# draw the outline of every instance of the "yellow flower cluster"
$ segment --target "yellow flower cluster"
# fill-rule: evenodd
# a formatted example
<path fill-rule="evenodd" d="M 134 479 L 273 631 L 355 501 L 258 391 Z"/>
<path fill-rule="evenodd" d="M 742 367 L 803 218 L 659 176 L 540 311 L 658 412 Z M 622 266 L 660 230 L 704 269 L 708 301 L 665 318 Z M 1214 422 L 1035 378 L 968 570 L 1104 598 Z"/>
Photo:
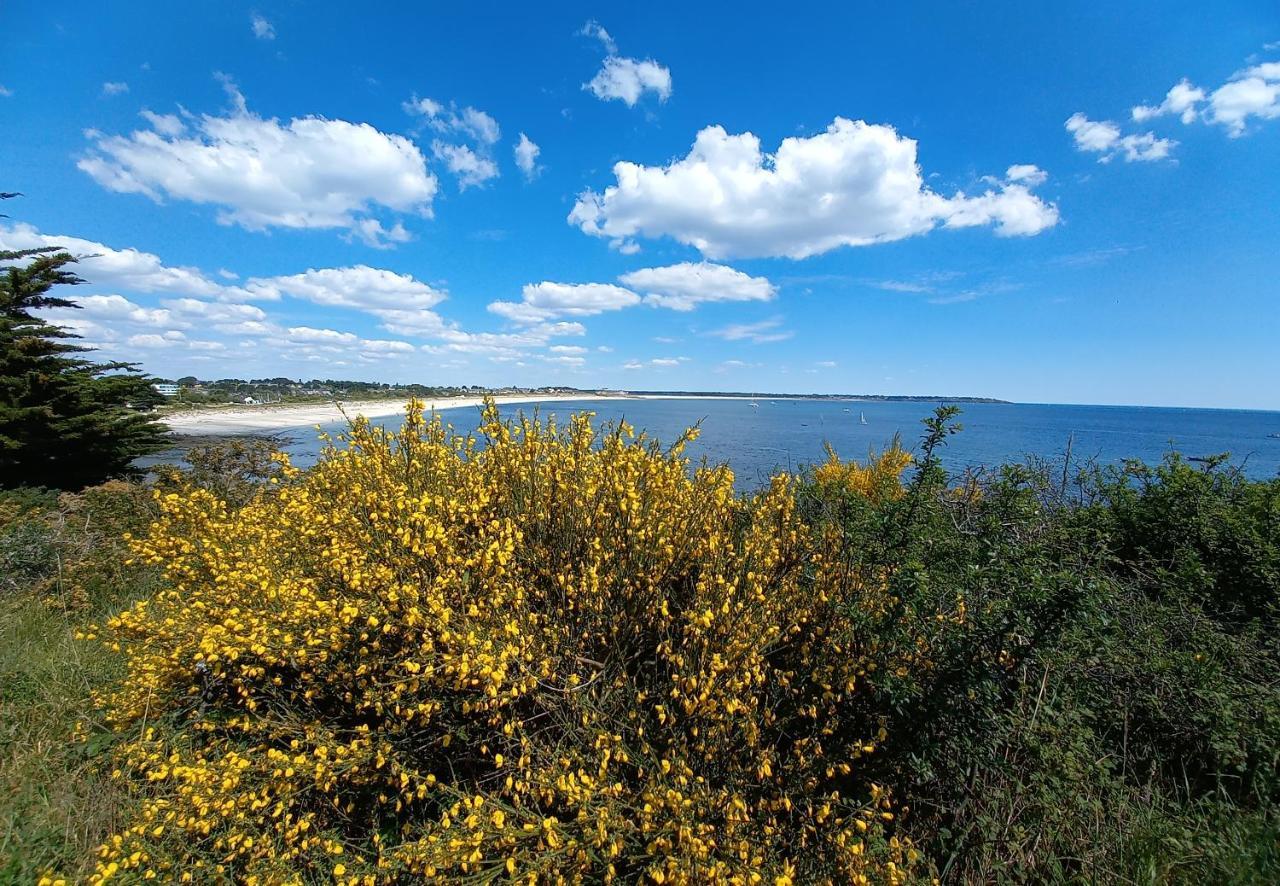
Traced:
<path fill-rule="evenodd" d="M 882 453 L 871 452 L 865 464 L 860 464 L 854 461 L 842 461 L 830 444 L 824 444 L 828 459 L 814 470 L 814 480 L 821 486 L 826 486 L 842 492 L 855 493 L 877 503 L 902 497 L 901 475 L 912 463 L 912 455 L 903 449 L 899 439 L 895 438 L 890 446 Z"/>
<path fill-rule="evenodd" d="M 736 498 L 727 468 L 691 470 L 680 444 L 666 451 L 624 425 L 599 432 L 584 413 L 562 427 L 533 420 L 502 422 L 489 402 L 479 437 L 457 435 L 412 402 L 404 428 L 394 434 L 359 421 L 306 473 L 284 466 L 282 481 L 236 509 L 197 487 L 160 496 L 161 517 L 132 546 L 136 559 L 164 570 L 165 588 L 89 634 L 123 652 L 128 676 L 101 704 L 121 736 L 117 776 L 138 787 L 138 815 L 103 845 L 95 881 L 152 879 L 199 882 L 375 884 L 458 878 L 536 882 L 902 883 L 909 879 L 918 853 L 893 832 L 895 811 L 886 793 L 859 772 L 885 736 L 858 717 L 869 652 L 859 629 L 858 607 L 875 606 L 875 595 L 797 515 L 791 479 L 780 477 L 753 499 Z"/>

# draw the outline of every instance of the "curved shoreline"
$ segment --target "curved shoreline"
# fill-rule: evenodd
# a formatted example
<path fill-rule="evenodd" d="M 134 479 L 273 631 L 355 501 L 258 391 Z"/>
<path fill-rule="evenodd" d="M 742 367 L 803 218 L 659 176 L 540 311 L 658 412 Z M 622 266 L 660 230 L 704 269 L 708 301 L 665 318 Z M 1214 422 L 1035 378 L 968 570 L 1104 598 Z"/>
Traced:
<path fill-rule="evenodd" d="M 339 423 L 347 417 L 362 415 L 371 419 L 402 415 L 405 403 L 399 400 L 367 400 L 337 403 L 332 401 L 284 405 L 239 406 L 231 405 L 175 413 L 160 419 L 175 436 L 220 436 L 265 433 Z M 501 405 L 510 405 L 613 400 L 770 400 L 765 394 L 757 398 L 749 394 L 605 393 L 584 391 L 570 394 L 533 394 L 494 395 L 495 401 Z M 480 406 L 484 396 L 438 398 L 424 400 L 427 409 L 436 411 Z M 832 396 L 810 397 L 788 395 L 777 399 L 789 401 L 800 401 L 817 399 L 834 402 L 880 402 L 854 396 Z"/>
<path fill-rule="evenodd" d="M 358 415 L 373 419 L 403 414 L 405 402 L 392 400 L 337 402 L 278 406 L 213 408 L 172 414 L 161 419 L 172 434 L 180 436 L 203 435 L 216 436 L 260 433 L 333 424 Z M 588 399 L 578 395 L 498 395 L 493 398 L 501 405 Z M 424 401 L 428 411 L 480 406 L 483 396 L 428 399 Z M 606 399 L 604 395 L 595 394 L 590 399 Z"/>

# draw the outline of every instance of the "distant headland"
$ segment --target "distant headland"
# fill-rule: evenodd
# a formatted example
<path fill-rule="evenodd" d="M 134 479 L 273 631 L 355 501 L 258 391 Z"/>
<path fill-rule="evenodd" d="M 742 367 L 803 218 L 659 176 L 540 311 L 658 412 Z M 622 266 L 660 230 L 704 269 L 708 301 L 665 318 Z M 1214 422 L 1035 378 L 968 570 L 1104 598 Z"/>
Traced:
<path fill-rule="evenodd" d="M 789 393 L 700 391 L 657 391 L 629 389 L 610 393 L 646 397 L 667 396 L 672 397 L 754 399 L 775 400 L 786 399 L 897 402 L 926 402 L 1007 404 L 1012 402 L 995 398 L 968 396 L 912 395 Z M 586 395 L 595 395 L 602 392 L 582 392 Z"/>

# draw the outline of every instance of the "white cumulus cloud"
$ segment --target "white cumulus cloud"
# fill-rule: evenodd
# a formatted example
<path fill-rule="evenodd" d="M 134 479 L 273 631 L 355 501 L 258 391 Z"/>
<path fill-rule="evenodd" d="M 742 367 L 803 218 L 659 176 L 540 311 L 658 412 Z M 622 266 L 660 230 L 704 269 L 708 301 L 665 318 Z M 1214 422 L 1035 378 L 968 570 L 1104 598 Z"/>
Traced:
<path fill-rule="evenodd" d="M 634 107 L 646 93 L 653 93 L 660 102 L 665 102 L 672 93 L 672 77 L 669 69 L 651 58 L 642 60 L 619 55 L 617 42 L 598 22 L 591 20 L 584 25 L 578 34 L 599 40 L 606 53 L 602 67 L 592 79 L 581 87 L 603 101 L 618 100 L 623 102 L 629 107 Z"/>
<path fill-rule="evenodd" d="M 402 105 L 407 113 L 423 118 L 430 127 L 446 137 L 432 141 L 433 153 L 458 180 L 460 190 L 480 185 L 500 174 L 498 167 L 492 158 L 492 148 L 501 138 L 500 125 L 492 116 L 471 106 L 458 107 L 453 101 L 448 106 L 431 98 L 420 98 L 416 95 Z"/>
<path fill-rule="evenodd" d="M 372 340 L 366 339 L 361 341 L 361 351 L 368 356 L 390 356 L 414 353 L 417 349 L 410 343 L 397 340 Z"/>
<path fill-rule="evenodd" d="M 128 93 L 129 89 L 128 83 L 119 81 L 110 81 L 102 83 L 102 92 L 104 96 L 115 96 Z"/>
<path fill-rule="evenodd" d="M 1237 138 L 1248 133 L 1250 121 L 1280 118 L 1280 62 L 1263 62 L 1238 70 L 1223 84 L 1211 91 L 1196 85 L 1185 77 L 1169 89 L 1160 104 L 1134 106 L 1130 113 L 1134 122 L 1144 122 L 1175 115 L 1185 125 L 1201 122 L 1223 126 L 1230 137 Z M 1103 161 L 1122 152 L 1127 160 L 1161 159 L 1175 143 L 1165 139 L 1158 139 L 1151 133 L 1123 136 L 1114 123 L 1090 121 L 1083 113 L 1077 113 L 1068 122 L 1068 129 L 1074 134 L 1078 149 L 1101 153 Z"/>
<path fill-rule="evenodd" d="M 404 136 L 384 133 L 368 124 L 313 117 L 294 118 L 286 123 L 249 113 L 238 90 L 224 78 L 234 108 L 223 116 L 203 115 L 192 120 L 193 133 L 180 132 L 167 120 L 151 127 L 125 136 L 88 132 L 94 147 L 76 165 L 104 187 L 115 192 L 142 194 L 160 203 L 165 198 L 219 206 L 218 222 L 257 231 L 274 227 L 354 230 L 379 207 L 398 212 L 429 215 L 438 183 L 418 148 Z"/>
<path fill-rule="evenodd" d="M 367 217 L 356 221 L 348 232 L 343 235 L 343 239 L 349 242 L 354 239 L 359 239 L 369 247 L 382 250 L 391 249 L 397 244 L 407 242 L 413 237 L 400 221 L 396 221 L 390 229 L 386 228 L 379 219 Z"/>
<path fill-rule="evenodd" d="M 452 102 L 447 106 L 431 98 L 419 98 L 415 95 L 401 106 L 407 113 L 423 117 L 432 128 L 443 133 L 455 133 L 485 145 L 492 145 L 500 140 L 501 132 L 498 122 L 489 114 L 470 106 L 459 108 Z"/>
<path fill-rule="evenodd" d="M 163 305 L 174 318 L 178 325 L 190 326 L 197 324 L 203 328 L 210 327 L 218 331 L 232 333 L 248 330 L 266 330 L 270 328 L 266 323 L 267 315 L 260 307 L 247 304 L 205 301 L 189 298 L 163 300 Z"/>
<path fill-rule="evenodd" d="M 465 145 L 447 143 L 437 139 L 432 145 L 433 153 L 458 180 L 460 190 L 464 190 L 468 187 L 482 185 L 487 181 L 498 176 L 499 171 L 495 162 L 491 159 L 482 155 Z"/>
<path fill-rule="evenodd" d="M 544 281 L 523 286 L 521 302 L 496 301 L 488 305 L 489 311 L 519 323 L 537 323 L 560 317 L 585 317 L 629 307 L 640 303 L 641 298 L 637 293 L 616 285 L 597 283 L 573 284 Z"/>
<path fill-rule="evenodd" d="M 620 100 L 630 107 L 634 106 L 647 91 L 656 95 L 659 101 L 665 102 L 672 94 L 672 79 L 669 69 L 651 59 L 640 60 L 617 56 L 607 56 L 600 70 L 590 82 L 584 84 L 584 88 L 603 100 Z"/>
<path fill-rule="evenodd" d="M 343 332 L 325 328 L 315 328 L 303 326 L 289 327 L 286 334 L 289 341 L 305 343 L 324 343 L 343 344 L 355 342 L 359 337 L 349 332 Z"/>
<path fill-rule="evenodd" d="M 536 324 L 560 317 L 581 317 L 630 308 L 642 303 L 679 311 L 690 311 L 705 302 L 746 301 L 768 301 L 776 295 L 776 288 L 764 277 L 754 277 L 732 268 L 707 262 L 685 262 L 669 266 L 641 269 L 624 274 L 618 279 L 624 286 L 602 283 L 569 284 L 545 281 L 524 286 L 520 302 L 496 301 L 488 305 L 489 311 L 519 324 Z"/>
<path fill-rule="evenodd" d="M 1037 166 L 1030 164 L 1017 164 L 1009 167 L 1006 172 L 1006 179 L 1011 182 L 1020 182 L 1033 187 L 1044 183 L 1048 178 L 1048 174 Z"/>
<path fill-rule="evenodd" d="M 250 279 L 241 288 L 247 296 L 246 300 L 273 300 L 286 296 L 320 305 L 351 308 L 373 315 L 383 321 L 383 327 L 403 333 L 429 335 L 444 330 L 448 326 L 432 309 L 446 298 L 446 293 L 416 279 L 410 275 L 361 265 L 342 268 L 311 269 L 299 274 Z"/>
<path fill-rule="evenodd" d="M 959 192 L 948 198 L 927 188 L 917 161 L 916 141 L 900 136 L 893 127 L 837 117 L 825 132 L 813 136 L 785 138 L 774 155 L 762 152 L 759 138 L 750 132 L 734 135 L 715 125 L 700 131 L 689 154 L 664 166 L 653 167 L 622 161 L 612 168 L 617 182 L 600 193 L 589 190 L 580 196 L 568 218 L 586 233 L 626 245 L 636 236 L 669 237 L 698 248 L 707 258 L 783 256 L 799 259 L 838 248 L 894 241 L 926 232 L 936 227 L 993 226 L 998 236 L 1032 235 L 1058 223 L 1058 209 L 1032 193 L 1027 180 L 1000 181 L 975 197 Z"/>
<path fill-rule="evenodd" d="M 136 348 L 152 349 L 159 348 L 168 348 L 188 344 L 186 337 L 181 331 L 172 330 L 161 333 L 148 333 L 132 335 L 125 341 L 129 347 Z"/>
<path fill-rule="evenodd" d="M 1270 62 L 1256 65 L 1237 73 L 1232 79 L 1212 92 L 1209 97 L 1207 115 L 1209 121 L 1225 126 L 1230 137 L 1239 137 L 1245 134 L 1251 116 L 1266 121 L 1280 116 L 1280 62 Z"/>
<path fill-rule="evenodd" d="M 1117 125 L 1110 121 L 1092 121 L 1082 113 L 1075 113 L 1066 121 L 1065 128 L 1072 134 L 1077 151 L 1099 154 L 1099 162 L 1106 163 L 1120 155 L 1127 162 L 1148 162 L 1166 159 L 1177 144 L 1174 140 L 1158 137 L 1152 132 L 1123 135 Z"/>
<path fill-rule="evenodd" d="M 735 301 L 768 301 L 776 295 L 776 288 L 765 278 L 752 276 L 727 266 L 704 262 L 685 262 L 669 266 L 642 269 L 622 275 L 618 280 L 632 289 L 643 293 L 646 303 L 679 311 L 691 311 L 703 302 Z"/>
<path fill-rule="evenodd" d="M 77 321 L 84 320 L 97 329 L 121 324 L 175 330 L 180 327 L 189 328 L 191 324 L 178 318 L 169 310 L 144 307 L 118 294 L 81 296 L 74 299 L 80 308 L 51 308 L 44 311 L 49 320 L 58 325 L 64 325 L 76 331 Z"/>
<path fill-rule="evenodd" d="M 251 298 L 278 299 L 285 296 L 325 306 L 355 309 L 380 319 L 382 328 L 397 335 L 431 339 L 439 343 L 421 346 L 429 353 L 460 353 L 493 356 L 515 356 L 530 349 L 542 347 L 555 338 L 584 335 L 585 330 L 579 323 L 532 321 L 528 327 L 512 333 L 467 332 L 433 310 L 448 294 L 408 275 L 361 265 L 342 268 L 313 269 L 298 274 L 248 280 L 241 289 Z M 290 328 L 284 340 L 300 344 L 304 338 L 312 345 L 353 345 L 359 337 L 344 338 L 347 333 L 300 326 Z M 406 353 L 403 345 L 360 339 L 359 349 L 365 358 L 375 352 L 382 356 Z M 254 318 L 244 317 L 238 328 L 246 334 L 272 334 L 271 324 L 254 326 Z"/>
<path fill-rule="evenodd" d="M 1161 103 L 1155 106 L 1139 105 L 1131 109 L 1131 117 L 1136 123 L 1166 115 L 1177 115 L 1185 125 L 1193 123 L 1197 116 L 1197 107 L 1206 97 L 1203 90 L 1193 85 L 1185 78 L 1170 89 Z"/>
<path fill-rule="evenodd" d="M 46 247 L 59 247 L 80 259 L 74 271 L 90 283 L 107 288 L 117 288 L 146 293 L 159 292 L 200 296 L 214 296 L 222 293 L 223 287 L 195 268 L 166 266 L 157 255 L 132 248 L 114 249 L 98 242 L 75 237 L 42 234 L 33 226 L 23 223 L 0 225 L 0 250 L 18 250 Z"/>
<path fill-rule="evenodd" d="M 516 165 L 523 172 L 527 179 L 531 180 L 537 177 L 542 168 L 537 165 L 537 159 L 541 152 L 540 147 L 526 136 L 525 132 L 519 132 L 519 142 L 513 148 Z"/>
<path fill-rule="evenodd" d="M 547 297 L 546 287 L 534 287 L 533 304 L 545 307 L 540 317 L 527 319 L 519 330 L 508 332 L 469 332 L 434 311 L 448 293 L 408 275 L 364 265 L 309 270 L 296 274 L 251 277 L 241 281 L 238 274 L 224 269 L 218 272 L 231 283 L 215 283 L 196 269 L 167 267 L 157 256 L 134 249 L 115 249 L 81 238 L 48 236 L 25 224 L 0 224 L 0 250 L 16 250 L 54 245 L 84 257 L 76 269 L 93 281 L 130 292 L 166 294 L 157 307 L 117 293 L 74 295 L 81 308 L 48 309 L 48 319 L 84 337 L 84 343 L 106 349 L 114 358 L 129 359 L 129 348 L 188 350 L 212 354 L 227 350 L 236 340 L 218 341 L 190 338 L 191 330 L 239 337 L 239 348 L 258 348 L 282 359 L 327 362 L 334 366 L 404 357 L 419 353 L 478 355 L 511 361 L 549 346 L 553 340 L 586 334 L 581 323 L 552 319 L 562 315 L 586 316 L 596 312 L 583 299 Z M 382 328 L 397 335 L 423 337 L 436 343 L 421 346 L 393 339 L 367 339 L 352 331 L 306 325 L 294 310 L 291 324 L 252 303 L 278 303 L 285 299 L 362 312 L 378 319 Z M 586 348 L 564 345 L 548 350 L 567 364 L 581 360 Z"/>
<path fill-rule="evenodd" d="M 310 269 L 299 274 L 251 279 L 244 287 L 259 297 L 265 294 L 276 297 L 285 295 L 322 305 L 348 307 L 363 310 L 421 308 L 434 307 L 446 298 L 445 293 L 417 280 L 409 274 L 399 274 L 389 270 L 372 268 L 365 264 L 340 268 Z"/>

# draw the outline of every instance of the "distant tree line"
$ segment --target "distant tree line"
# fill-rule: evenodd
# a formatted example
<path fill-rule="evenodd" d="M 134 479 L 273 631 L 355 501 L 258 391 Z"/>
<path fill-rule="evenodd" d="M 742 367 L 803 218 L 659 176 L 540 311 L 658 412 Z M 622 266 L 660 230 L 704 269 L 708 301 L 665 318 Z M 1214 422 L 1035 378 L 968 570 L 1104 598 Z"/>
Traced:
<path fill-rule="evenodd" d="M 513 387 L 496 388 L 476 385 L 457 386 L 378 382 L 344 379 L 293 379 L 284 377 L 249 379 L 230 378 L 202 380 L 193 375 L 174 379 L 155 378 L 154 382 L 173 384 L 178 387 L 177 400 L 183 403 L 209 403 L 240 402 L 247 397 L 283 402 L 313 400 L 317 398 L 340 399 L 383 398 L 423 399 L 478 395 L 489 393 L 520 393 L 529 394 L 575 392 L 586 394 L 594 392 L 562 387 L 521 388 Z"/>
<path fill-rule="evenodd" d="M 768 400 L 851 400 L 940 403 L 983 403 L 1006 404 L 1010 401 L 987 397 L 932 395 L 900 395 L 833 393 L 772 393 L 758 392 L 752 393 L 703 390 L 693 391 L 664 391 L 631 389 L 626 392 L 638 395 L 661 394 L 694 397 L 704 396 L 754 398 Z"/>

